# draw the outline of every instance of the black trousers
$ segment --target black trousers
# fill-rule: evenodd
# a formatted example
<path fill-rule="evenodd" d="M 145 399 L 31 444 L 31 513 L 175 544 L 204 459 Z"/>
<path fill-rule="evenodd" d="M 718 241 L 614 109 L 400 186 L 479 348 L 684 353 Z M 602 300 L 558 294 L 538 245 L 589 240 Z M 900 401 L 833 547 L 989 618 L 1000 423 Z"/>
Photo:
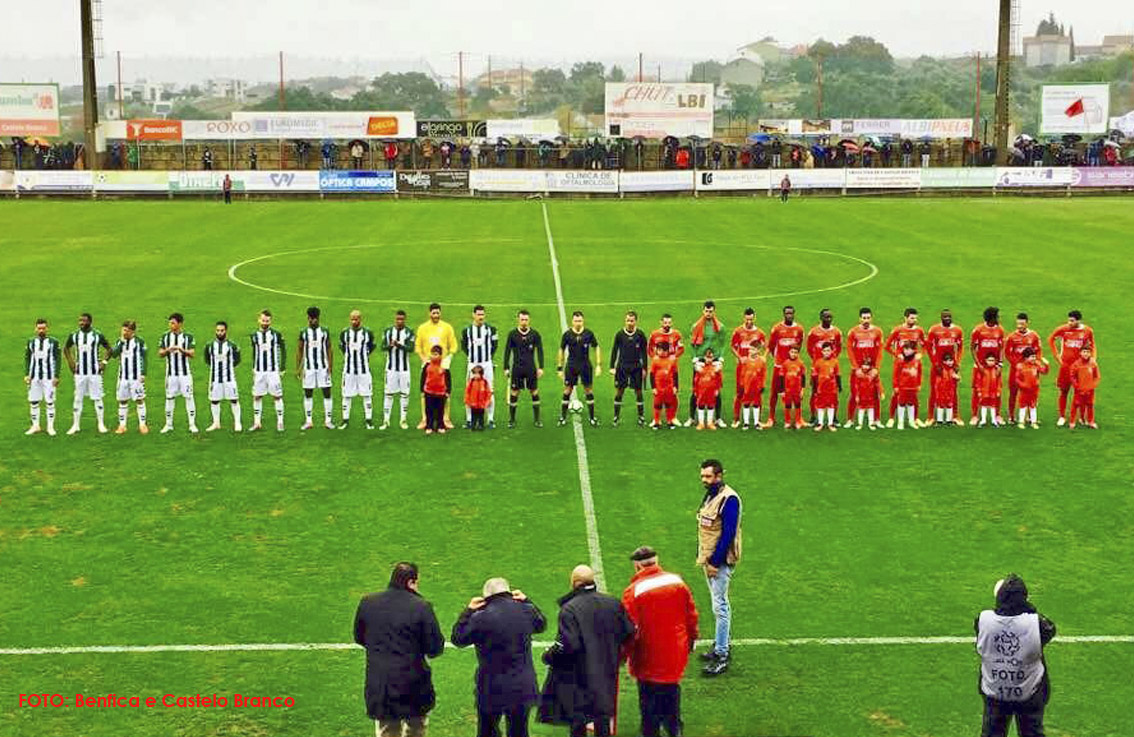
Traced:
<path fill-rule="evenodd" d="M 1028 700 L 1021 702 L 1011 702 L 1001 701 L 984 696 L 985 703 L 981 737 L 1007 737 L 1009 725 L 1015 716 L 1018 737 L 1044 737 L 1043 716 L 1048 694 L 1046 686 L 1042 684 Z"/>
<path fill-rule="evenodd" d="M 508 737 L 528 737 L 528 723 L 529 707 L 521 707 L 508 712 L 492 714 L 484 712 L 478 712 L 478 737 L 500 737 L 499 723 L 502 716 L 506 721 Z"/>
<path fill-rule="evenodd" d="M 427 429 L 436 430 L 444 428 L 444 417 L 445 395 L 425 394 L 426 425 Z"/>
<path fill-rule="evenodd" d="M 682 733 L 682 722 L 680 716 L 680 684 L 661 684 L 644 681 L 639 681 L 639 702 L 641 718 L 641 733 L 643 737 L 660 737 L 663 726 L 670 737 L 679 737 Z"/>

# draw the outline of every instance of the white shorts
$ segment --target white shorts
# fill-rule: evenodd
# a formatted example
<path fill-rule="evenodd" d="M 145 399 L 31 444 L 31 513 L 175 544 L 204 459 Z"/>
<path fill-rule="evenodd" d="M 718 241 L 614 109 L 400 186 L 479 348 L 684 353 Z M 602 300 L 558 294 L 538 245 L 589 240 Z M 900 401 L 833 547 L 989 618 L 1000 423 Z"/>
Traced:
<path fill-rule="evenodd" d="M 305 370 L 302 381 L 302 389 L 328 388 L 332 386 L 331 379 L 329 372 L 325 369 L 317 369 L 313 370 Z"/>
<path fill-rule="evenodd" d="M 145 399 L 145 388 L 143 382 L 136 380 L 121 380 L 117 383 L 116 392 L 118 402 L 141 401 Z"/>
<path fill-rule="evenodd" d="M 387 394 L 409 394 L 411 383 L 411 372 L 407 370 L 403 371 L 387 370 L 385 376 L 385 383 L 384 392 Z"/>
<path fill-rule="evenodd" d="M 263 396 L 268 393 L 274 397 L 278 397 L 282 396 L 282 384 L 279 372 L 254 372 L 253 379 L 253 388 L 252 393 L 254 397 Z"/>
<path fill-rule="evenodd" d="M 54 403 L 56 388 L 52 380 L 33 379 L 28 386 L 28 402 L 34 402 L 45 401 L 50 404 Z"/>
<path fill-rule="evenodd" d="M 210 402 L 218 402 L 224 400 L 234 401 L 238 400 L 238 390 L 236 382 L 222 382 L 210 383 L 209 390 L 209 398 Z"/>
<path fill-rule="evenodd" d="M 466 380 L 472 376 L 472 371 L 474 367 L 479 366 L 483 368 L 483 374 L 485 378 L 490 386 L 494 386 L 494 368 L 492 362 L 469 362 L 467 369 Z"/>
<path fill-rule="evenodd" d="M 93 375 L 87 376 L 79 375 L 75 375 L 75 394 L 76 400 L 80 400 L 85 397 L 89 397 L 92 399 L 103 399 L 103 377 L 100 375 Z"/>
<path fill-rule="evenodd" d="M 344 373 L 342 377 L 342 398 L 350 398 L 356 396 L 361 396 L 368 397 L 372 396 L 372 379 L 371 374 L 367 373 L 363 374 L 348 374 Z"/>
<path fill-rule="evenodd" d="M 188 398 L 193 396 L 193 384 L 191 376 L 165 376 L 165 395 L 168 400 L 179 396 Z"/>

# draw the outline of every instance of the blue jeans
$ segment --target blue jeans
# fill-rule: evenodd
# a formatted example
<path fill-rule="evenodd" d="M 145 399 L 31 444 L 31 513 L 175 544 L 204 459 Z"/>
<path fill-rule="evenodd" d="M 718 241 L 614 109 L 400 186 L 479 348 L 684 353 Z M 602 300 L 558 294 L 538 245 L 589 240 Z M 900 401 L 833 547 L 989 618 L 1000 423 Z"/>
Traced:
<path fill-rule="evenodd" d="M 734 567 L 726 564 L 719 568 L 716 577 L 707 579 L 711 597 L 712 610 L 715 617 L 715 642 L 714 649 L 720 655 L 728 655 L 729 651 L 731 618 L 731 612 L 728 594 L 729 586 Z"/>

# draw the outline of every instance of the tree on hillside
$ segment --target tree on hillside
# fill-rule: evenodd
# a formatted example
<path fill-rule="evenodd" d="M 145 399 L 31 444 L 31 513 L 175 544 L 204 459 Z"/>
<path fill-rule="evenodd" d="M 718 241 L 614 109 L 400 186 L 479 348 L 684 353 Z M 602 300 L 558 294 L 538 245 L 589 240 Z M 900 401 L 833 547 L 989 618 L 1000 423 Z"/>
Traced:
<path fill-rule="evenodd" d="M 582 80 L 595 77 L 604 78 L 605 68 L 601 62 L 593 61 L 586 61 L 573 64 L 570 73 L 570 81 L 576 83 Z"/>
<path fill-rule="evenodd" d="M 419 116 L 425 118 L 436 118 L 449 116 L 445 95 L 432 77 L 420 72 L 408 73 L 386 73 L 374 79 L 369 89 L 357 93 L 350 101 L 350 108 L 357 110 L 412 110 Z"/>
<path fill-rule="evenodd" d="M 757 88 L 747 85 L 729 85 L 731 100 L 728 110 L 735 116 L 749 120 L 760 117 L 762 104 L 760 92 Z"/>
<path fill-rule="evenodd" d="M 606 77 L 606 80 L 612 82 L 623 82 L 627 79 L 624 70 L 617 64 L 612 66 Z"/>
<path fill-rule="evenodd" d="M 721 63 L 714 60 L 707 60 L 694 63 L 686 81 L 690 82 L 719 84 L 722 67 Z"/>

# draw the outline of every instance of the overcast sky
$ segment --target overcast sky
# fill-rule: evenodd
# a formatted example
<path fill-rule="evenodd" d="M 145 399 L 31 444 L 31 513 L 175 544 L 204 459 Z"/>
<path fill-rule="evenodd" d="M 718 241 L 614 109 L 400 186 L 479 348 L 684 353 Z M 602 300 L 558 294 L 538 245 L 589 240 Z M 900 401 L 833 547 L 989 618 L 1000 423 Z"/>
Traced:
<path fill-rule="evenodd" d="M 430 0 L 422 3 L 381 0 L 193 0 L 169 3 L 140 0 L 104 0 L 104 51 L 108 57 L 120 50 L 125 58 L 149 56 L 239 57 L 284 52 L 290 56 L 426 59 L 443 75 L 455 69 L 457 50 L 471 51 L 470 66 L 477 70 L 487 56 L 542 59 L 622 58 L 644 52 L 647 58 L 727 58 L 736 47 L 770 34 L 786 44 L 810 43 L 820 36 L 837 42 L 856 34 L 870 35 L 886 44 L 896 56 L 952 55 L 995 50 L 997 0 L 952 0 L 932 3 L 919 0 L 812 0 L 804 6 L 772 5 L 744 0 L 712 0 L 695 4 L 670 0 L 646 4 L 627 2 L 579 6 L 514 0 Z M 1050 9 L 1061 23 L 1074 27 L 1076 42 L 1096 45 L 1104 34 L 1134 33 L 1134 3 L 1129 0 L 1021 0 L 1021 35 L 1030 35 Z M 39 31 L 5 34 L 0 57 L 78 55 L 78 0 L 37 0 L 34 5 Z"/>

